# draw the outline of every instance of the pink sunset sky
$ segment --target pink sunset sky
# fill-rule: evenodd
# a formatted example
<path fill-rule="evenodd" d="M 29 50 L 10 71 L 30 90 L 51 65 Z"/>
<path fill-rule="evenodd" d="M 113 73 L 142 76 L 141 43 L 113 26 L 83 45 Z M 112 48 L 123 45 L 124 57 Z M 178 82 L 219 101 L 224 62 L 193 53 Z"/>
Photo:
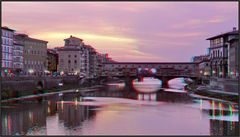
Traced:
<path fill-rule="evenodd" d="M 206 38 L 225 32 L 229 31 L 238 26 L 238 2 L 2 2 L 2 26 L 6 26 L 20 33 L 26 33 L 32 37 L 49 41 L 48 48 L 53 48 L 57 46 L 64 46 L 63 40 L 71 35 L 84 39 L 84 43 L 93 46 L 99 53 L 109 53 L 110 57 L 117 61 L 148 61 L 150 62 L 157 61 L 161 62 L 190 61 L 192 56 L 197 55 L 202 55 L 206 54 L 209 43 Z"/>

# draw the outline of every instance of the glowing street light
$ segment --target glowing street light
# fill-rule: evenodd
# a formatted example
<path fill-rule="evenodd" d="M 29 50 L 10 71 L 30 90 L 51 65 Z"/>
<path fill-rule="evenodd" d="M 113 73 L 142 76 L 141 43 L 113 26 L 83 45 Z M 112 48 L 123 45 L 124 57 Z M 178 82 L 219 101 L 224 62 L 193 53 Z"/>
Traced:
<path fill-rule="evenodd" d="M 75 70 L 74 75 L 77 75 L 79 73 L 76 71 Z"/>
<path fill-rule="evenodd" d="M 29 73 L 31 74 L 35 71 L 33 69 L 29 69 Z"/>
<path fill-rule="evenodd" d="M 44 70 L 45 73 L 49 73 L 49 71 L 48 70 Z"/>
<path fill-rule="evenodd" d="M 64 75 L 64 72 L 62 71 L 61 70 L 60 75 Z"/>
<path fill-rule="evenodd" d="M 205 77 L 207 74 L 208 76 L 208 72 L 204 72 Z"/>

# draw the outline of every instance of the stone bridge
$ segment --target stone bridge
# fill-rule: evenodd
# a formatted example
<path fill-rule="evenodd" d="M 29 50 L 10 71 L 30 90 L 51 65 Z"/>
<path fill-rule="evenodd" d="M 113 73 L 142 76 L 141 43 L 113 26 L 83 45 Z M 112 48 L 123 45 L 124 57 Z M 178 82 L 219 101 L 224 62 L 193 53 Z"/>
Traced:
<path fill-rule="evenodd" d="M 136 75 L 130 75 L 132 76 L 128 75 L 124 76 L 123 75 L 121 76 L 117 75 L 119 76 L 111 76 L 113 77 L 105 76 L 101 76 L 100 80 L 102 81 L 106 81 L 111 82 L 113 79 L 124 80 L 126 85 L 131 86 L 133 80 L 137 79 L 141 79 L 142 77 L 142 76 L 140 77 Z M 175 78 L 191 78 L 193 80 L 197 80 L 199 79 L 195 76 L 185 75 L 164 75 L 160 76 L 151 76 L 158 79 L 162 81 L 162 86 L 163 88 L 167 88 L 169 87 L 168 85 L 168 81 L 171 80 Z"/>
<path fill-rule="evenodd" d="M 161 80 L 163 85 L 163 87 L 168 87 L 168 81 L 172 79 L 181 77 L 186 78 L 190 78 L 196 80 L 198 79 L 198 75 L 199 69 L 198 71 L 198 66 L 196 63 L 188 62 L 171 62 L 173 63 L 167 62 L 118 62 L 114 62 L 110 63 L 105 63 L 104 66 L 104 71 L 102 75 L 102 79 L 111 79 L 115 78 L 124 79 L 128 79 L 129 82 L 133 80 L 134 79 L 149 76 L 157 78 Z"/>

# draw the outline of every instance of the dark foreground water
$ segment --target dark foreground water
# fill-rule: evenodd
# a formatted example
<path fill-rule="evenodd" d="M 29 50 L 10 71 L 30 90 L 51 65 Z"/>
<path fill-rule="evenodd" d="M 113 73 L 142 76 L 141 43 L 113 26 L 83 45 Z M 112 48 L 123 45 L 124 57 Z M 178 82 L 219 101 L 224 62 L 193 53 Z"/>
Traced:
<path fill-rule="evenodd" d="M 166 91 L 160 90 L 156 93 L 139 93 L 132 89 L 126 88 L 124 84 L 111 84 L 106 87 L 97 89 L 96 91 L 87 93 L 85 97 L 80 96 L 77 92 L 75 93 L 60 94 L 52 95 L 48 97 L 40 98 L 41 102 L 34 101 L 24 101 L 2 104 L 1 110 L 2 132 L 3 135 L 16 135 L 20 134 L 29 135 L 239 135 L 238 105 L 210 100 L 194 99 L 190 97 L 187 93 L 181 90 Z"/>

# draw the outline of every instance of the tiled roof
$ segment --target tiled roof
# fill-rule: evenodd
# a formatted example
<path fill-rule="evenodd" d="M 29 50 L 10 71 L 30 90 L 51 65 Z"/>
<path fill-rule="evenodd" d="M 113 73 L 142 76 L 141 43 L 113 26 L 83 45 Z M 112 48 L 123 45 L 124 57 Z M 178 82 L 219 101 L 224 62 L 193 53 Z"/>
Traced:
<path fill-rule="evenodd" d="M 239 35 L 239 30 L 235 30 L 237 31 L 232 31 L 220 34 L 206 39 L 206 40 L 210 40 L 220 37 L 228 35 Z"/>
<path fill-rule="evenodd" d="M 49 42 L 47 41 L 34 38 L 28 37 L 29 39 L 39 41 L 47 43 Z"/>
<path fill-rule="evenodd" d="M 75 37 L 71 35 L 69 38 L 65 39 L 66 40 L 72 38 L 78 39 L 82 41 L 84 40 L 77 37 Z"/>
<path fill-rule="evenodd" d="M 3 29 L 11 31 L 16 31 L 5 26 L 4 26 L 0 28 Z"/>
<path fill-rule="evenodd" d="M 36 38 L 32 38 L 27 35 L 28 34 L 19 33 L 15 33 L 15 36 L 21 36 L 27 38 L 31 40 L 34 40 L 43 42 L 48 43 L 48 41 L 42 40 Z"/>

